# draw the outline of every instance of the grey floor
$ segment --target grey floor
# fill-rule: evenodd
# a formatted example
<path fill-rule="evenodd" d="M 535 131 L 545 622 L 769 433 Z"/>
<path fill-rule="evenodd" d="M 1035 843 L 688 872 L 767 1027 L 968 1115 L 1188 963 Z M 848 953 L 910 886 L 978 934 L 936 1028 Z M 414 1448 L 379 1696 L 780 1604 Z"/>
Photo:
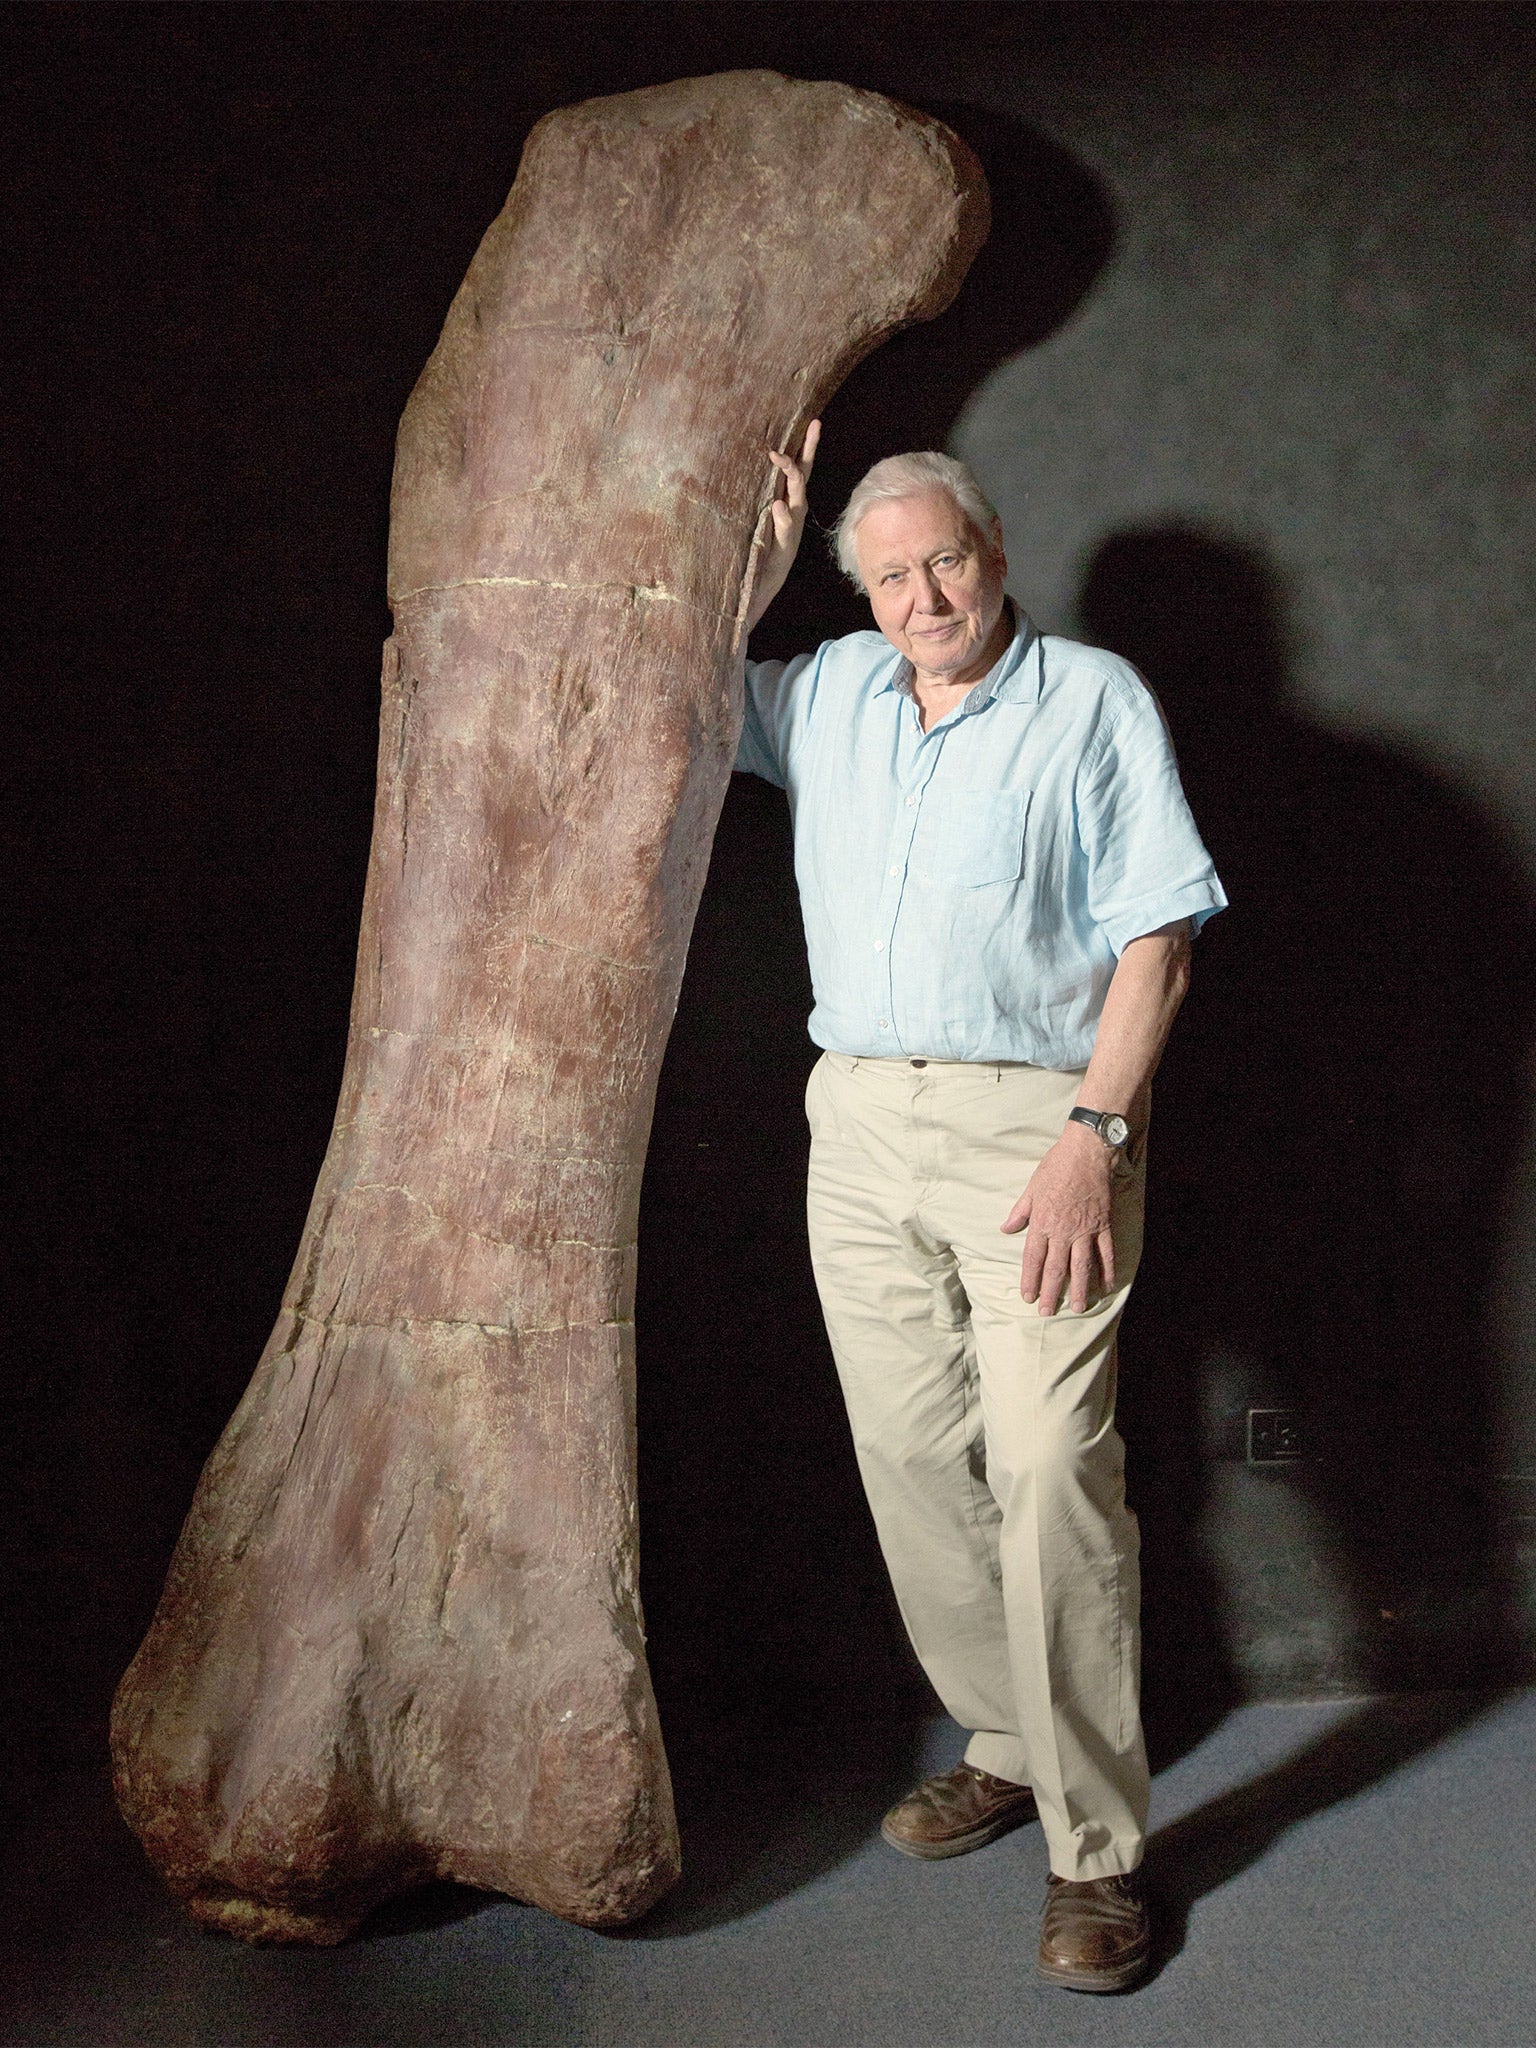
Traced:
<path fill-rule="evenodd" d="M 1156 1779 L 1149 1868 L 1161 1911 L 1156 1975 L 1130 1998 L 1092 1999 L 1039 1986 L 1032 1975 L 1033 1938 L 1047 1864 L 1037 1827 L 964 1859 L 923 1866 L 888 1851 L 875 1834 L 886 1787 L 807 1737 L 795 1743 L 795 1769 L 767 1769 L 714 1804 L 694 1796 L 685 1884 L 647 1923 L 619 1938 L 580 1931 L 526 1908 L 444 1889 L 387 1909 L 362 1937 L 334 1952 L 255 1952 L 195 1932 L 158 1890 L 96 1780 L 72 1782 L 13 1850 L 0 1887 L 0 1924 L 14 1950 L 0 2035 L 9 2043 L 295 2048 L 558 2043 L 564 2048 L 963 2048 L 1273 2044 L 1532 2048 L 1536 2036 L 1536 1693 L 1243 1708 Z M 959 1755 L 960 1735 L 946 1723 L 919 1732 L 920 1761 L 936 1769 Z"/>

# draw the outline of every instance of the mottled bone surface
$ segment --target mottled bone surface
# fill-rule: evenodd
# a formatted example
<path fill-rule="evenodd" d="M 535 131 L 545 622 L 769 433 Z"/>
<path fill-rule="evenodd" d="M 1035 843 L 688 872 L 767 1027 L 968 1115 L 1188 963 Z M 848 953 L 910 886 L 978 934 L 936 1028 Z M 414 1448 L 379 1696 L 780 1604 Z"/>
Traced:
<path fill-rule="evenodd" d="M 377 803 L 348 1056 L 334 1132 L 279 1320 L 249 1389 L 203 1474 L 151 1630 L 118 1691 L 112 1738 L 120 1804 L 164 1878 L 200 1921 L 256 1941 L 333 1942 L 383 1896 L 437 1875 L 495 1889 L 595 1926 L 635 1918 L 675 1879 L 679 1851 L 637 1600 L 632 1317 L 638 1191 L 657 1075 L 740 718 L 739 643 L 752 540 L 771 490 L 765 448 L 791 442 L 856 360 L 898 326 L 947 304 L 985 230 L 985 195 L 975 162 L 948 132 L 871 94 L 740 72 L 593 102 L 551 115 L 532 134 L 510 199 L 482 243 L 401 423 L 393 494 Z"/>

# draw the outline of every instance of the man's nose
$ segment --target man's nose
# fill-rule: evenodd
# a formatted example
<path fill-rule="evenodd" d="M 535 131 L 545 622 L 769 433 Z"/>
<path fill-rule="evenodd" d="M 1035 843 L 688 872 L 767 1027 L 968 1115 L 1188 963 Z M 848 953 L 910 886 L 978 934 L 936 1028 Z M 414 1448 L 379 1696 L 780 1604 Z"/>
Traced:
<path fill-rule="evenodd" d="M 923 569 L 918 571 L 917 586 L 917 608 L 924 613 L 938 612 L 945 607 L 946 601 L 942 586 L 930 570 Z"/>

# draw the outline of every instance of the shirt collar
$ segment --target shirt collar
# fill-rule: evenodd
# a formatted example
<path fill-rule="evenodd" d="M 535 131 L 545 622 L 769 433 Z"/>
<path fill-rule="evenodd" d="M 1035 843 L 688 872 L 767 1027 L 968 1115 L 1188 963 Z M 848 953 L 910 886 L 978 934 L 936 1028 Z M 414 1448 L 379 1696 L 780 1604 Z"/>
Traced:
<path fill-rule="evenodd" d="M 999 660 L 974 686 L 959 708 L 962 714 L 977 711 L 993 699 L 1026 706 L 1039 701 L 1041 684 L 1040 662 L 1041 638 L 1028 614 L 1011 598 L 1004 599 L 1014 621 L 1014 634 Z M 877 694 L 890 690 L 911 696 L 911 664 L 893 650 L 893 656 L 876 688 Z"/>

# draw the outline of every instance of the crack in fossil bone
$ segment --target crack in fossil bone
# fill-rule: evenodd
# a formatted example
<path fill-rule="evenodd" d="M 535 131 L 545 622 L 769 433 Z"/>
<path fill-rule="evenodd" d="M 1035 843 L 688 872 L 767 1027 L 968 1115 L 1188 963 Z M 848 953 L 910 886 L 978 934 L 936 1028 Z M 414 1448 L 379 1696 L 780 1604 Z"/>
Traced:
<path fill-rule="evenodd" d="M 622 972 L 641 974 L 653 974 L 659 971 L 655 964 L 626 962 L 588 948 L 551 938 L 543 934 L 527 931 L 515 935 L 525 944 L 536 947 L 549 948 L 570 953 L 578 957 L 587 958 Z"/>
<path fill-rule="evenodd" d="M 500 1324 L 467 1318 L 431 1318 L 402 1316 L 389 1321 L 357 1320 L 331 1315 L 320 1316 L 298 1308 L 289 1308 L 285 1312 L 297 1321 L 327 1329 L 389 1333 L 406 1333 L 418 1329 L 475 1329 L 488 1336 L 509 1336 L 517 1338 L 534 1335 L 633 1327 L 633 1317 L 617 1317 L 565 1321 L 553 1324 Z"/>
<path fill-rule="evenodd" d="M 624 592 L 631 603 L 653 603 L 674 604 L 704 616 L 734 624 L 735 613 L 700 604 L 660 585 L 637 584 L 618 579 L 586 584 L 569 582 L 551 578 L 536 578 L 502 575 L 469 577 L 425 584 L 392 594 L 391 602 L 400 605 L 416 598 L 459 590 L 508 588 L 555 591 L 583 595 L 599 595 L 606 592 Z"/>

